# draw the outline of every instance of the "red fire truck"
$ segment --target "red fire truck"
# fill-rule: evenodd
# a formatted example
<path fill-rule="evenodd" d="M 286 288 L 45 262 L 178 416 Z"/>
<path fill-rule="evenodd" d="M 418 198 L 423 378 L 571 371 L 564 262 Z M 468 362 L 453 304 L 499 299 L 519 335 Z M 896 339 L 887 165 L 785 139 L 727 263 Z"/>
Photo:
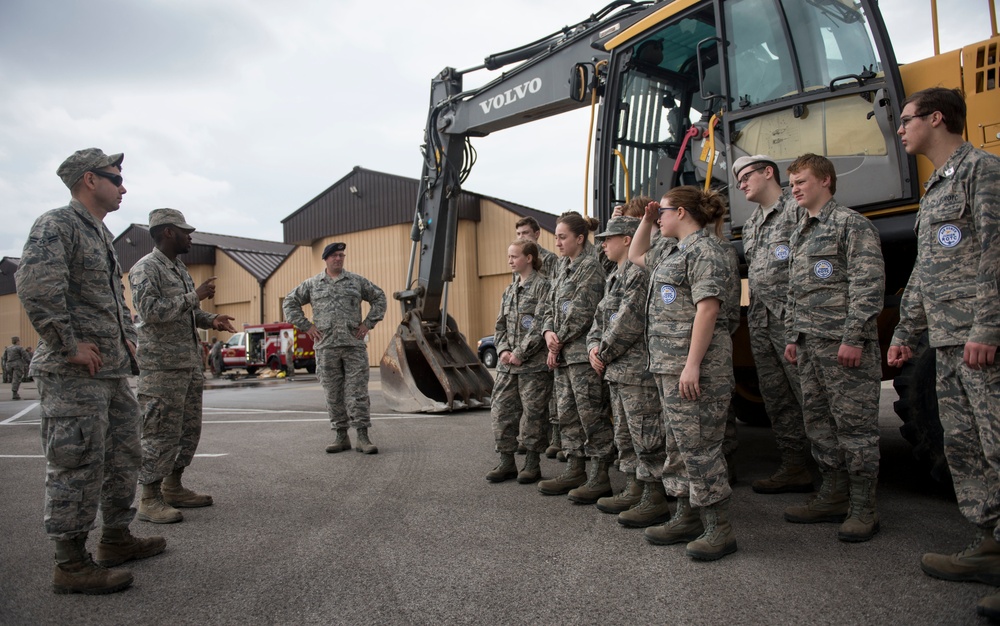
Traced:
<path fill-rule="evenodd" d="M 243 367 L 252 375 L 262 368 L 267 367 L 273 370 L 287 370 L 286 350 L 288 343 L 292 342 L 294 369 L 306 369 L 310 374 L 315 373 L 316 367 L 315 354 L 312 339 L 304 332 L 297 330 L 291 323 L 272 323 L 256 325 L 244 325 L 241 346 L 245 352 L 243 362 L 237 366 L 233 361 L 239 350 L 227 345 L 226 354 L 226 368 Z"/>

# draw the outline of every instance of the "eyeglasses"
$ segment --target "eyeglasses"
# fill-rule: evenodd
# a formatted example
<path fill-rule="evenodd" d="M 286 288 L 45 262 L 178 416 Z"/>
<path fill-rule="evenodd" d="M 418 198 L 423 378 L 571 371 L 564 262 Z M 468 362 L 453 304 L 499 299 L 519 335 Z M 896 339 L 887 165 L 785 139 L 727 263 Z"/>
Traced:
<path fill-rule="evenodd" d="M 756 168 L 747 172 L 736 180 L 738 180 L 738 185 L 742 185 L 747 183 L 753 173 L 760 171 L 767 166 L 761 166 L 763 167 Z"/>
<path fill-rule="evenodd" d="M 919 114 L 911 116 L 900 117 L 900 123 L 901 127 L 905 129 L 910 122 L 917 118 L 923 118 L 933 114 L 933 112 L 928 112 L 930 113 Z"/>
<path fill-rule="evenodd" d="M 113 185 L 117 187 L 121 187 L 123 183 L 123 178 L 121 175 L 113 174 L 112 173 L 100 170 L 88 170 L 93 174 L 111 181 Z"/>
<path fill-rule="evenodd" d="M 661 216 L 665 211 L 677 211 L 679 207 L 663 207 L 661 206 L 658 211 L 658 212 Z"/>

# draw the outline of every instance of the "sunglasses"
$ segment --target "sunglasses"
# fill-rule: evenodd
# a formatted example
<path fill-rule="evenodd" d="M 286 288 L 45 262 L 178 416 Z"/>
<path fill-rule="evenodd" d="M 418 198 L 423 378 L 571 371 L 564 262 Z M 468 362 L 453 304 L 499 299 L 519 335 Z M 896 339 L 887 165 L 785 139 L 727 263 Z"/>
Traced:
<path fill-rule="evenodd" d="M 112 173 L 100 170 L 88 170 L 93 174 L 106 179 L 110 181 L 117 187 L 121 187 L 123 183 L 123 178 L 121 175 L 113 174 Z"/>

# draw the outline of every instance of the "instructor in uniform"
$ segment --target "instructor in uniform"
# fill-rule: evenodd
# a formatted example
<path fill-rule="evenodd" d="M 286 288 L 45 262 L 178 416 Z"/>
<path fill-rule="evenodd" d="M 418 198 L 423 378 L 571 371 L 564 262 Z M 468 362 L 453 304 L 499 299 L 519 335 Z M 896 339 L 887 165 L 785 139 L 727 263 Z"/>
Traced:
<path fill-rule="evenodd" d="M 337 433 L 336 441 L 325 449 L 329 454 L 351 449 L 348 427 L 353 425 L 357 434 L 357 451 L 375 455 L 379 449 L 369 440 L 370 414 L 368 359 L 365 337 L 384 316 L 386 309 L 386 299 L 383 291 L 366 278 L 345 270 L 346 244 L 337 242 L 325 247 L 322 257 L 327 267 L 323 272 L 306 280 L 288 294 L 283 303 L 284 317 L 299 329 L 307 333 L 314 342 L 317 362 L 317 372 L 325 391 L 327 407 L 332 427 Z M 306 319 L 302 306 L 311 303 L 315 322 Z M 370 303 L 369 315 L 362 321 L 361 301 Z"/>

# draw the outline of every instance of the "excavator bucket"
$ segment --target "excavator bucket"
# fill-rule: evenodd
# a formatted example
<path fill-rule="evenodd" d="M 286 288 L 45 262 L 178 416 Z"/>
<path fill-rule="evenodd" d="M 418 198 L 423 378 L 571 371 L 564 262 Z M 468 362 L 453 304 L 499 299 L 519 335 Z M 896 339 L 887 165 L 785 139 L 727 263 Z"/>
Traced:
<path fill-rule="evenodd" d="M 441 337 L 439 324 L 424 323 L 414 309 L 406 313 L 384 354 L 380 363 L 382 392 L 390 408 L 402 413 L 439 412 L 489 407 L 493 384 L 493 378 L 474 353 L 450 316 L 447 320 L 447 332 Z"/>

